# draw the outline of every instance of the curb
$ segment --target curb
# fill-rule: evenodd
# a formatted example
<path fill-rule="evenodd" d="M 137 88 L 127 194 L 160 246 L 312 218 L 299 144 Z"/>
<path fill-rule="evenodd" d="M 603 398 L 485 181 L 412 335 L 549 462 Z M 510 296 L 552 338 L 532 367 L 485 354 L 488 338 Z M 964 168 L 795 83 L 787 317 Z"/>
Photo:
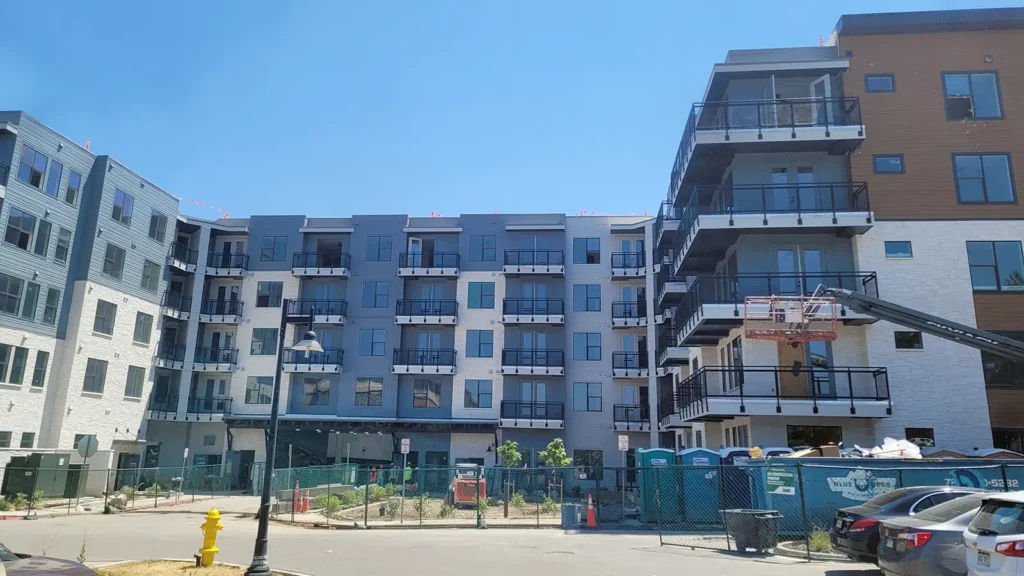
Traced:
<path fill-rule="evenodd" d="M 121 565 L 146 562 L 154 562 L 161 561 L 194 563 L 195 559 L 156 558 L 158 559 L 136 560 L 130 560 L 111 562 L 90 562 L 86 563 L 89 568 L 107 568 Z M 313 575 L 303 573 L 276 569 L 272 569 L 272 572 L 288 576 L 311 576 Z M 218 562 L 219 565 L 244 569 L 249 566 L 229 563 Z"/>
<path fill-rule="evenodd" d="M 806 546 L 803 541 L 791 541 L 789 542 L 780 542 L 774 549 L 776 555 L 802 559 L 806 560 L 808 556 Z M 849 563 L 857 563 L 845 555 L 833 553 L 817 552 L 810 552 L 810 560 Z M 788 546 L 791 544 L 799 545 L 799 548 L 792 548 Z"/>

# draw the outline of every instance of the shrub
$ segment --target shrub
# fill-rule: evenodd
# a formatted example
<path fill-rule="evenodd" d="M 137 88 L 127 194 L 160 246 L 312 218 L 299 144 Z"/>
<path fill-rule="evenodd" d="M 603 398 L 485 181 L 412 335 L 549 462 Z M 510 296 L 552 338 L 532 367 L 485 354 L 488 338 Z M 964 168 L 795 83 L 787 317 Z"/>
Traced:
<path fill-rule="evenodd" d="M 397 487 L 393 484 L 388 484 L 384 486 L 384 496 L 388 498 L 397 495 Z"/>
<path fill-rule="evenodd" d="M 386 510 L 386 514 L 389 519 L 394 520 L 398 515 L 400 510 L 401 504 L 401 500 L 397 499 L 391 499 L 387 501 Z"/>
<path fill-rule="evenodd" d="M 424 494 L 419 494 L 415 499 L 413 505 L 414 509 L 421 518 L 426 511 L 427 505 L 427 496 Z"/>
<path fill-rule="evenodd" d="M 813 528 L 810 537 L 810 547 L 812 551 L 819 552 L 830 552 L 832 551 L 830 531 L 817 526 Z"/>
<path fill-rule="evenodd" d="M 365 496 L 361 488 L 360 490 L 354 490 L 343 492 L 339 498 L 341 506 L 348 508 L 364 502 Z"/>
<path fill-rule="evenodd" d="M 0 499 L 0 512 L 3 512 L 10 511 L 12 507 L 11 503 L 5 499 Z"/>
<path fill-rule="evenodd" d="M 376 502 L 382 500 L 386 497 L 386 492 L 384 487 L 377 485 L 371 485 L 369 492 L 369 498 L 371 502 Z"/>
<path fill-rule="evenodd" d="M 160 495 L 162 490 L 160 485 L 156 483 L 149 485 L 145 490 L 145 494 L 148 496 L 153 497 Z"/>
<path fill-rule="evenodd" d="M 545 513 L 553 514 L 557 512 L 559 508 L 559 503 L 555 500 L 548 496 L 545 496 L 542 504 L 542 508 Z"/>
<path fill-rule="evenodd" d="M 453 515 L 455 510 L 454 506 L 448 503 L 444 503 L 441 507 L 438 514 L 438 518 L 444 519 L 449 517 Z"/>
<path fill-rule="evenodd" d="M 120 489 L 120 493 L 124 494 L 129 501 L 134 500 L 135 496 L 138 491 L 136 487 L 130 485 L 126 485 Z"/>
<path fill-rule="evenodd" d="M 522 494 L 517 492 L 513 494 L 510 500 L 510 504 L 516 509 L 521 512 L 523 512 L 526 506 L 525 498 Z"/>
<path fill-rule="evenodd" d="M 314 507 L 320 510 L 320 514 L 329 519 L 335 515 L 341 508 L 341 499 L 336 495 L 321 494 L 315 497 L 314 502 Z"/>
<path fill-rule="evenodd" d="M 31 504 L 35 507 L 41 504 L 45 496 L 45 492 L 42 490 L 36 490 L 33 494 L 31 500 Z"/>
<path fill-rule="evenodd" d="M 480 515 L 486 515 L 488 507 L 487 499 L 476 498 L 476 507 L 480 513 Z"/>
<path fill-rule="evenodd" d="M 24 509 L 28 507 L 28 499 L 24 493 L 16 493 L 13 499 L 11 499 L 11 503 L 16 510 Z"/>

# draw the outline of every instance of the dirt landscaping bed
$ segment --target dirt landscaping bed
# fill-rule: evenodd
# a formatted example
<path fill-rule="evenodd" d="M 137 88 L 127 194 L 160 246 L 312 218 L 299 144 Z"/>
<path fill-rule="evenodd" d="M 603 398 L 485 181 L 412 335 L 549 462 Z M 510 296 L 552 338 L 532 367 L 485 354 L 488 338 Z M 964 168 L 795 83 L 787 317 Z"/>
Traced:
<path fill-rule="evenodd" d="M 114 566 L 96 569 L 96 573 L 101 576 L 240 576 L 246 572 L 244 568 L 222 565 L 196 568 L 193 562 L 165 561 L 144 561 L 121 564 Z M 286 576 L 282 573 L 274 572 L 274 576 Z"/>

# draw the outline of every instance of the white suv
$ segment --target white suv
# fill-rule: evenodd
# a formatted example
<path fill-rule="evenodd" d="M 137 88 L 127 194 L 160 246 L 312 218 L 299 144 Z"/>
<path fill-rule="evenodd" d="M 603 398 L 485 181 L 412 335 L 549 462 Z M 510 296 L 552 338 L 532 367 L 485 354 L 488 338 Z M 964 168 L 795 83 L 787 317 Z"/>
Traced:
<path fill-rule="evenodd" d="M 970 575 L 1011 575 L 1024 574 L 1024 491 L 996 494 L 985 500 L 981 508 L 964 533 L 964 541 L 966 545 L 968 570 Z"/>

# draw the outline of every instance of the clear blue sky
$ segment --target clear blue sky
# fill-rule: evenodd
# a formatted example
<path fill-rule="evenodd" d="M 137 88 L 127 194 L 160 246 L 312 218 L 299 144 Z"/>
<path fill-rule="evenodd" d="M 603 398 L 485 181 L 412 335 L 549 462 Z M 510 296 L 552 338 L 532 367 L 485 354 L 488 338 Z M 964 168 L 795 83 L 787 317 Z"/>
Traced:
<path fill-rule="evenodd" d="M 172 193 L 224 208 L 233 216 L 280 213 L 334 216 L 380 213 L 576 212 L 582 210 L 621 214 L 655 212 L 666 191 L 670 167 L 691 103 L 701 96 L 712 66 L 730 49 L 815 45 L 830 33 L 842 11 L 869 12 L 979 7 L 974 0 L 862 0 L 850 3 L 799 0 L 667 1 L 407 1 L 381 2 L 216 0 L 57 2 L 0 1 L 0 20 L 8 23 L 0 37 L 0 56 L 5 72 L 0 87 L 0 109 L 23 109 L 81 144 L 90 137 L 94 153 L 109 154 Z M 214 210 L 182 205 L 185 212 L 213 219 Z M 987 7 L 1018 3 L 982 0 Z"/>

